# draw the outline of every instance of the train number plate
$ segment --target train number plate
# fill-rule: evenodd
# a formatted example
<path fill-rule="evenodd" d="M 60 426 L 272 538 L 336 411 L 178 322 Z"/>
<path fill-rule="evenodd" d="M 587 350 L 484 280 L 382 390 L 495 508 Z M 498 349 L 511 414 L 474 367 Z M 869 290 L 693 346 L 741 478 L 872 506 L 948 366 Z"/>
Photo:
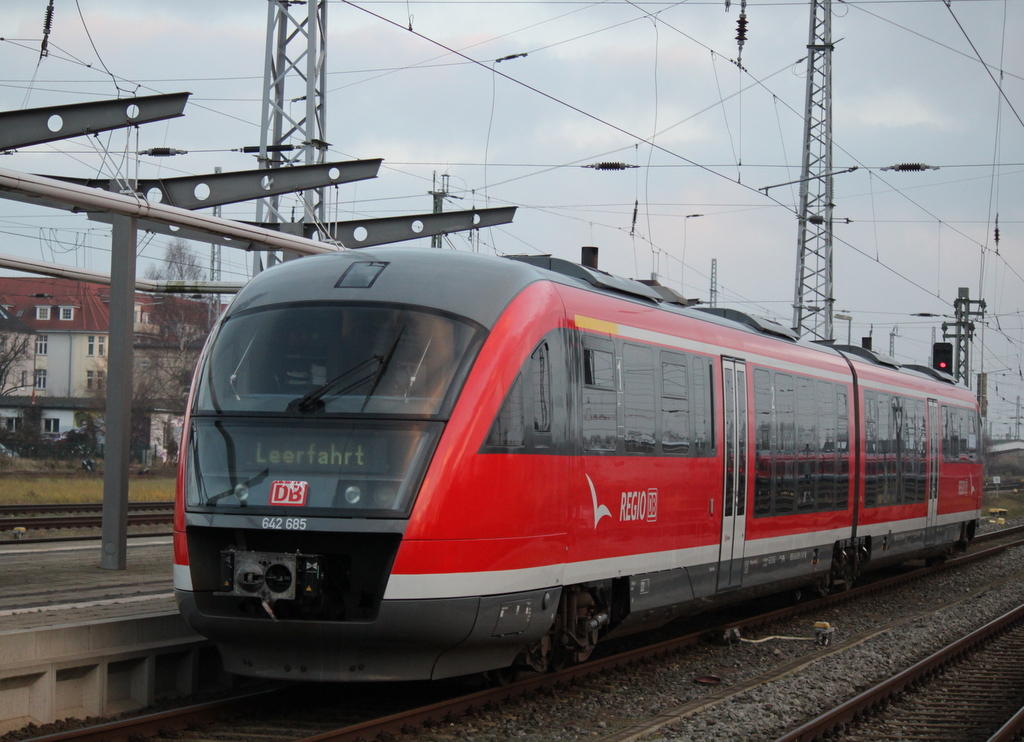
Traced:
<path fill-rule="evenodd" d="M 306 502 L 309 486 L 307 481 L 274 481 L 271 486 L 269 502 L 270 505 L 297 506 L 304 506 Z"/>

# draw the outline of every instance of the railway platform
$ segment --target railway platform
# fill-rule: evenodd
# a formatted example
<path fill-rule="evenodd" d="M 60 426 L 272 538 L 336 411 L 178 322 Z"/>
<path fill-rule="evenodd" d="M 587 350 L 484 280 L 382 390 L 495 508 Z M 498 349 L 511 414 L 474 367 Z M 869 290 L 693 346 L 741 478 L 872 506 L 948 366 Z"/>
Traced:
<path fill-rule="evenodd" d="M 222 672 L 216 650 L 202 637 L 191 631 L 179 616 L 173 596 L 172 569 L 172 545 L 170 536 L 129 537 L 126 571 L 105 570 L 100 567 L 100 540 L 62 542 L 0 541 L 0 667 L 0 734 L 33 723 L 41 725 L 70 717 L 109 716 L 150 706 L 163 698 L 228 687 L 232 680 Z"/>

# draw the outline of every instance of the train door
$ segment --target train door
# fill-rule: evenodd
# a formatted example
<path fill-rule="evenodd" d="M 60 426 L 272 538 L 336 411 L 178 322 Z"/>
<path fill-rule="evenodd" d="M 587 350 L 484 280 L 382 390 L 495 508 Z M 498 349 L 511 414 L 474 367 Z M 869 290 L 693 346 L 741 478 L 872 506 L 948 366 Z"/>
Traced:
<path fill-rule="evenodd" d="M 939 445 L 941 435 L 939 409 L 937 400 L 928 398 L 928 461 L 927 512 L 924 544 L 929 545 L 934 543 L 935 539 L 938 503 L 940 450 Z"/>
<path fill-rule="evenodd" d="M 745 361 L 723 357 L 722 362 L 723 375 L 724 451 L 724 479 L 722 505 L 722 526 L 717 588 L 719 592 L 740 587 L 741 583 L 745 536 L 745 509 L 747 489 L 747 394 Z"/>

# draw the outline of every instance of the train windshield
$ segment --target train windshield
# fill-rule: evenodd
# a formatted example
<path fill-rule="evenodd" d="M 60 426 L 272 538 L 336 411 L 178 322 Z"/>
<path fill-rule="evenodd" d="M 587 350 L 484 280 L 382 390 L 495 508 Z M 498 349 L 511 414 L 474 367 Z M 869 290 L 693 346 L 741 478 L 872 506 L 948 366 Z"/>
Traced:
<path fill-rule="evenodd" d="M 371 415 L 387 414 L 429 416 L 439 415 L 457 374 L 465 369 L 478 331 L 470 324 L 441 315 L 399 307 L 317 303 L 279 306 L 235 314 L 222 325 L 214 341 L 197 389 L 196 413 L 283 413 L 299 416 L 330 414 L 347 415 Z"/>
<path fill-rule="evenodd" d="M 442 422 L 281 419 L 273 421 L 251 417 L 233 418 L 202 416 L 192 418 L 185 489 L 188 507 L 244 508 L 272 515 L 336 515 L 391 517 L 406 514 L 442 427 Z"/>

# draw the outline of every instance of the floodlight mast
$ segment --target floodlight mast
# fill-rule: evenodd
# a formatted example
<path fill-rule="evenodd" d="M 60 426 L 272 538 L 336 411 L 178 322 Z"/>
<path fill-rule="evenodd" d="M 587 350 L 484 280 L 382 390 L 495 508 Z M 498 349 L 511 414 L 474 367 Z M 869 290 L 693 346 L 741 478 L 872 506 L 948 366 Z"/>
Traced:
<path fill-rule="evenodd" d="M 833 47 L 831 35 L 831 0 L 811 0 L 810 29 L 808 46 L 804 142 L 798 220 L 798 248 L 794 305 L 793 328 L 800 336 L 810 335 L 817 340 L 833 340 L 833 190 L 831 96 L 831 59 Z"/>

